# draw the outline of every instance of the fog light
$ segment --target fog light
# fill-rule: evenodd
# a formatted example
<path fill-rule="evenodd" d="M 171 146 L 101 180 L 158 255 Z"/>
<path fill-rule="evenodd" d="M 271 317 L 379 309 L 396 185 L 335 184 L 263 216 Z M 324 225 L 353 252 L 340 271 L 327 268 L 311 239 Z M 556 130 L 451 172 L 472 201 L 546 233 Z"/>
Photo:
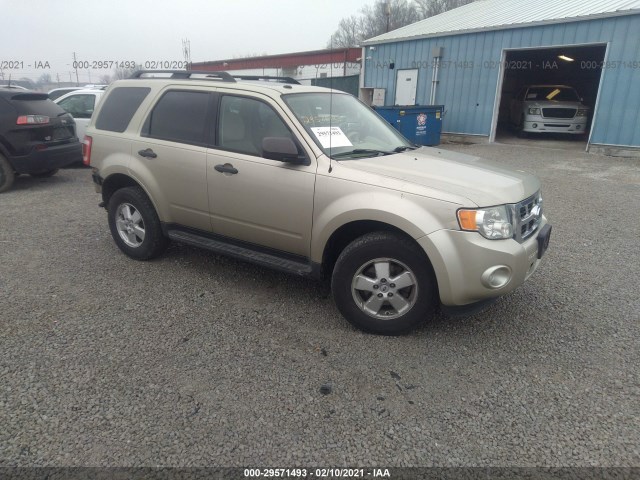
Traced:
<path fill-rule="evenodd" d="M 537 123 L 533 123 L 532 126 L 532 128 L 537 128 L 538 126 L 538 124 Z"/>
<path fill-rule="evenodd" d="M 508 284 L 511 278 L 511 269 L 507 266 L 495 266 L 486 270 L 482 275 L 481 280 L 483 285 L 488 288 L 495 289 L 501 288 Z"/>

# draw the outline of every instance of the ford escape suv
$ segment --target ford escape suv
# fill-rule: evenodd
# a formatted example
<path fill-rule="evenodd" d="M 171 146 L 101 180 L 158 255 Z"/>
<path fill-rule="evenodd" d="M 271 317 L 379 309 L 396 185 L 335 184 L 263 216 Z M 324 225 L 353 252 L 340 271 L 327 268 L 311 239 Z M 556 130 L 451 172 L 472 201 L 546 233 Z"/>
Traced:
<path fill-rule="evenodd" d="M 411 144 L 378 115 L 350 94 L 287 82 L 234 77 L 224 72 L 140 72 L 111 85 L 93 116 L 84 139 L 84 162 L 93 167 L 92 178 L 108 214 L 108 222 L 114 241 L 123 252 L 134 259 L 148 260 L 161 254 L 171 239 L 295 274 L 330 279 L 335 304 L 346 319 L 365 331 L 392 335 L 406 332 L 431 316 L 437 305 L 466 306 L 513 291 L 536 270 L 548 245 L 551 228 L 544 216 L 539 180 L 528 173 L 508 171 L 475 157 Z"/>

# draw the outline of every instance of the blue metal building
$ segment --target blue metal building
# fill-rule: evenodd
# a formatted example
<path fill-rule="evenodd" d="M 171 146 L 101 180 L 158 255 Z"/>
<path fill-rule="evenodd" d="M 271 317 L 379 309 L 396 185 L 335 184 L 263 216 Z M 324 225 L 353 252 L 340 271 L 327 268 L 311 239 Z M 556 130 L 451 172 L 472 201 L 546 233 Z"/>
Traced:
<path fill-rule="evenodd" d="M 443 126 L 443 133 L 479 136 L 478 140 L 493 141 L 504 122 L 510 99 L 521 86 L 534 83 L 567 84 L 576 87 L 591 109 L 590 130 L 586 150 L 615 154 L 640 154 L 640 0 L 479 0 L 472 3 L 368 40 L 363 43 L 362 60 L 364 73 L 361 77 L 361 97 L 379 105 L 410 104 L 424 105 L 443 104 L 446 110 Z"/>

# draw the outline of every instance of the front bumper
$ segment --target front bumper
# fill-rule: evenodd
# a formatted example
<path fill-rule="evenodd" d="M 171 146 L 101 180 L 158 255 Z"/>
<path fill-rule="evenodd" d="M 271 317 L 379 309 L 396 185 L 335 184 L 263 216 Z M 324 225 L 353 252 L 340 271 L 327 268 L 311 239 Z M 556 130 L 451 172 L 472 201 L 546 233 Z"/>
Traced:
<path fill-rule="evenodd" d="M 511 292 L 524 283 L 540 264 L 538 237 L 548 223 L 544 215 L 537 232 L 521 244 L 514 240 L 488 240 L 476 232 L 468 232 L 453 230 L 440 230 L 417 240 L 429 257 L 435 272 L 442 304 L 449 306 L 467 305 Z M 494 271 L 497 286 L 490 286 L 489 278 Z"/>
<path fill-rule="evenodd" d="M 523 129 L 524 132 L 535 133 L 559 133 L 584 134 L 586 131 L 587 117 L 577 117 L 569 119 L 535 117 L 529 116 L 525 118 Z"/>
<path fill-rule="evenodd" d="M 70 143 L 48 147 L 42 150 L 33 149 L 27 155 L 21 156 L 13 156 L 10 160 L 16 172 L 21 174 L 40 173 L 60 168 L 82 161 L 82 144 L 78 141 Z"/>

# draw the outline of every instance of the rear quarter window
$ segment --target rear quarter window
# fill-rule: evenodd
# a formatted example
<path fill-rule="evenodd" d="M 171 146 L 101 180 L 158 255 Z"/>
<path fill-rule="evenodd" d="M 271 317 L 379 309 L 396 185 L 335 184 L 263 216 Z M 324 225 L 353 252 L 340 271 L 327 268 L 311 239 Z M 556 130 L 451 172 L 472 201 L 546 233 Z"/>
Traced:
<path fill-rule="evenodd" d="M 151 89 L 147 87 L 117 87 L 110 92 L 104 102 L 96 120 L 95 127 L 100 130 L 106 130 L 120 133 L 125 131 L 138 108 L 149 93 Z"/>

